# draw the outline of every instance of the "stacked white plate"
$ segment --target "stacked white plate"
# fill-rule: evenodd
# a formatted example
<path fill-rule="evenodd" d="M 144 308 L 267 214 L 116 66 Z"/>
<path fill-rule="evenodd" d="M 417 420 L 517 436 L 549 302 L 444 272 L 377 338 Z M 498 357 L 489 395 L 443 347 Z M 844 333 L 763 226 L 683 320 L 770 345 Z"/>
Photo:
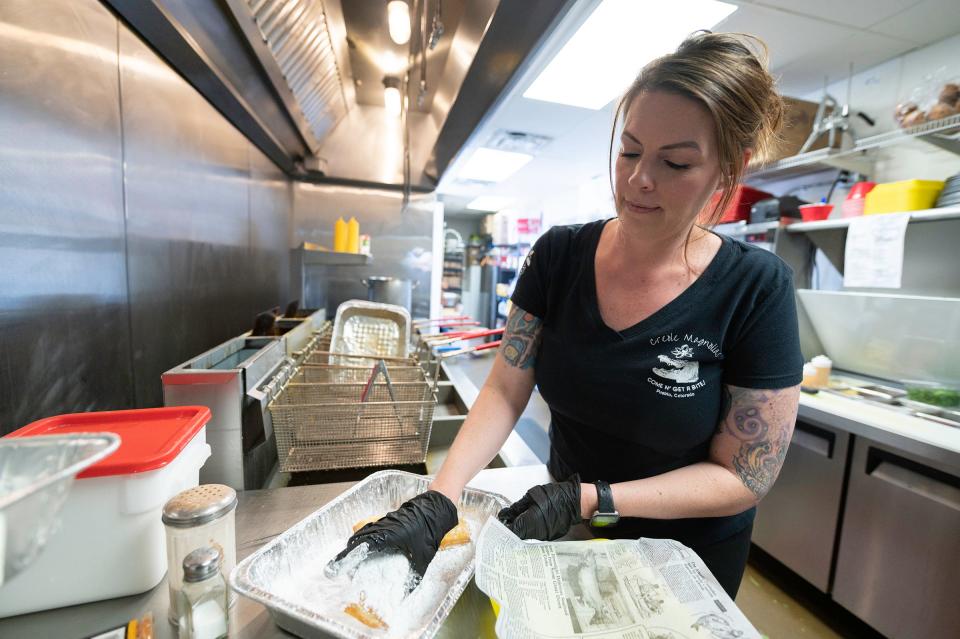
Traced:
<path fill-rule="evenodd" d="M 940 193 L 936 202 L 935 208 L 940 208 L 944 207 L 960 205 L 960 172 L 946 180 L 944 188 Z"/>

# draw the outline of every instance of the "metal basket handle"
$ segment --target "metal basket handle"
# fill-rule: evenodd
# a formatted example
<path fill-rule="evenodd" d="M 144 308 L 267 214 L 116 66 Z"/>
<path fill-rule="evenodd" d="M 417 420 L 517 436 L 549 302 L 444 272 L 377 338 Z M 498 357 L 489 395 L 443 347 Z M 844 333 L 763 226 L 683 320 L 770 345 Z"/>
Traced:
<path fill-rule="evenodd" d="M 403 420 L 396 402 L 397 402 L 392 382 L 389 375 L 384 359 L 379 359 L 372 367 L 371 373 L 361 394 L 360 405 L 357 416 L 356 428 L 359 429 L 360 423 L 369 393 L 378 377 L 382 376 L 386 383 L 389 396 L 400 428 L 403 429 Z"/>

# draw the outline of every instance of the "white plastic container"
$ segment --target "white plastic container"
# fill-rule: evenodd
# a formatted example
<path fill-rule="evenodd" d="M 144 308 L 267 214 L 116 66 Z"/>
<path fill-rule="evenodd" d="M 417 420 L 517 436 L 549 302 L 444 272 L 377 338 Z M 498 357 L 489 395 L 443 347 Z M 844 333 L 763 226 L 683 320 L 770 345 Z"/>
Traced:
<path fill-rule="evenodd" d="M 832 362 L 830 358 L 824 355 L 819 355 L 812 358 L 811 363 L 815 370 L 815 386 L 821 388 L 825 388 L 829 387 L 830 376 L 832 368 Z"/>
<path fill-rule="evenodd" d="M 205 438 L 205 426 L 211 416 L 207 407 L 174 407 L 167 408 L 64 415 L 41 420 L 12 433 L 12 437 L 83 432 L 114 432 L 122 438 L 118 451 L 79 475 L 61 513 L 62 525 L 33 565 L 4 585 L 0 602 L 0 617 L 4 617 L 145 592 L 156 586 L 166 573 L 167 563 L 161 508 L 170 497 L 199 483 L 199 471 L 211 452 Z"/>

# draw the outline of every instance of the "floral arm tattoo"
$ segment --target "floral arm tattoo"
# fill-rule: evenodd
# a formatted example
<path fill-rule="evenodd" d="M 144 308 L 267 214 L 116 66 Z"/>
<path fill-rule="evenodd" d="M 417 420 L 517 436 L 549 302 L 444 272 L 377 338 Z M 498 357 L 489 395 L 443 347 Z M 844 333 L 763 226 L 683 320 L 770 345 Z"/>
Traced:
<path fill-rule="evenodd" d="M 516 368 L 525 369 L 532 368 L 535 364 L 536 354 L 539 346 L 542 324 L 540 319 L 515 305 L 511 310 L 507 320 L 500 348 L 500 352 L 507 363 Z"/>
<path fill-rule="evenodd" d="M 783 463 L 791 438 L 797 414 L 799 387 L 772 390 L 752 389 L 730 386 L 724 386 L 724 406 L 719 426 L 711 446 L 711 455 L 714 460 L 732 470 L 746 487 L 754 493 L 758 499 L 762 498 L 773 484 Z"/>

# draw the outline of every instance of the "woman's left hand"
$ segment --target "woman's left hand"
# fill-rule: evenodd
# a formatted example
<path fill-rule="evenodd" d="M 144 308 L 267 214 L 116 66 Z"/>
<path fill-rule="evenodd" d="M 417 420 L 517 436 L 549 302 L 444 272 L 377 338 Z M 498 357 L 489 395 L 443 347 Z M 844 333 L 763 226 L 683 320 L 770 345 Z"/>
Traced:
<path fill-rule="evenodd" d="M 536 486 L 527 491 L 523 498 L 498 513 L 498 519 L 520 538 L 552 541 L 565 535 L 573 525 L 581 522 L 581 492 L 579 475 L 575 474 L 565 481 Z"/>

